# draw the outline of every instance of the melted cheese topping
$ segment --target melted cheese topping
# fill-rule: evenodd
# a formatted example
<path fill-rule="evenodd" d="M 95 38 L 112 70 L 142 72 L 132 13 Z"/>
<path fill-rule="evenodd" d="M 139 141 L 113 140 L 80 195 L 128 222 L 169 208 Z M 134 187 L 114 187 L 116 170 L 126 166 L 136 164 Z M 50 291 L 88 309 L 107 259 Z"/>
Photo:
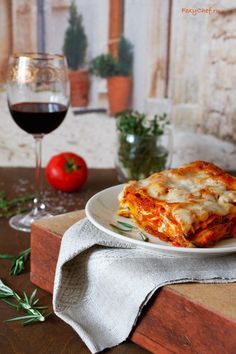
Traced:
<path fill-rule="evenodd" d="M 134 193 L 141 193 L 150 197 L 163 206 L 165 211 L 162 217 L 163 223 L 156 227 L 158 231 L 163 232 L 164 226 L 164 215 L 170 215 L 172 220 L 176 220 L 185 235 L 190 231 L 199 228 L 200 223 L 205 221 L 213 215 L 222 216 L 233 214 L 236 216 L 236 208 L 234 204 L 236 201 L 236 179 L 226 173 L 215 165 L 201 161 L 197 161 L 182 167 L 176 170 L 168 170 L 153 174 L 149 178 L 139 181 L 132 181 L 127 184 L 119 198 L 121 205 L 127 207 L 131 207 L 126 202 L 126 191 L 129 190 Z"/>

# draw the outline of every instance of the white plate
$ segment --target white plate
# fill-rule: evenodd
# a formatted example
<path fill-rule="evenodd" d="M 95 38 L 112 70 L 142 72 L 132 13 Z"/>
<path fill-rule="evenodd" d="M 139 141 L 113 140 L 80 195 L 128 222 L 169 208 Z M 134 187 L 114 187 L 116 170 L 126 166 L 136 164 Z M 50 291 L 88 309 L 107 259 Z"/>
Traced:
<path fill-rule="evenodd" d="M 94 195 L 88 202 L 85 209 L 87 218 L 98 228 L 111 236 L 121 240 L 128 241 L 136 244 L 137 246 L 151 249 L 160 253 L 167 253 L 171 256 L 207 256 L 222 255 L 236 252 L 236 238 L 228 239 L 218 242 L 215 246 L 208 248 L 191 248 L 175 247 L 145 232 L 150 242 L 144 242 L 140 236 L 139 231 L 124 232 L 123 235 L 114 229 L 110 224 L 117 224 L 117 221 L 123 221 L 127 223 L 131 223 L 130 219 L 117 216 L 118 206 L 118 196 L 124 185 L 118 185 L 104 190 Z"/>

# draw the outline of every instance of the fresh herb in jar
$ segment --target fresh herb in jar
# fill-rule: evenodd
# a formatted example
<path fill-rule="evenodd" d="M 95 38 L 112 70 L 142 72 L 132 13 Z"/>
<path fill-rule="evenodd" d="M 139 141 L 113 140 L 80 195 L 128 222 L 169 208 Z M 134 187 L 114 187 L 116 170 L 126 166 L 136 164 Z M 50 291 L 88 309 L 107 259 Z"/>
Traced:
<path fill-rule="evenodd" d="M 158 142 L 158 137 L 164 134 L 165 125 L 169 124 L 166 113 L 161 116 L 155 115 L 151 120 L 144 114 L 132 111 L 125 111 L 117 114 L 116 126 L 119 133 L 118 150 L 118 162 L 119 166 L 122 170 L 122 174 L 128 179 L 139 179 L 144 178 L 153 173 L 165 169 L 168 155 L 168 150 L 160 144 Z"/>

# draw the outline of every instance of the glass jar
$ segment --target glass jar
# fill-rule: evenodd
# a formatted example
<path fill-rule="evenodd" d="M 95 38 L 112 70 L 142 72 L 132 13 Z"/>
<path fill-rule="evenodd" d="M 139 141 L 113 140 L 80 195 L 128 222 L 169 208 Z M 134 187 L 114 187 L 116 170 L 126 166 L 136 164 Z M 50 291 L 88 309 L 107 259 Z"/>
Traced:
<path fill-rule="evenodd" d="M 145 178 L 155 172 L 170 168 L 173 152 L 172 130 L 167 126 L 162 135 L 147 135 L 143 136 L 131 134 L 127 134 L 122 132 L 117 131 L 117 150 L 115 162 L 118 178 L 120 182 L 125 182 L 129 180 L 137 180 Z"/>

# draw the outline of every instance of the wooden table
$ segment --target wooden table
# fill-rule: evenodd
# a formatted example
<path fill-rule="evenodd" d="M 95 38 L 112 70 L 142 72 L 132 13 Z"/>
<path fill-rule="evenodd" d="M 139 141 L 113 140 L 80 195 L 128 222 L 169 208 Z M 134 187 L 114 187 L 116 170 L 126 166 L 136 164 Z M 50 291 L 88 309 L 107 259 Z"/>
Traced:
<path fill-rule="evenodd" d="M 143 312 L 131 337 L 134 342 L 147 348 L 153 352 L 160 354 L 236 354 L 236 283 L 230 284 L 177 284 L 163 287 L 151 300 Z M 83 354 L 90 352 L 73 330 L 55 316 L 50 317 L 45 323 L 27 327 L 23 327 L 18 323 L 2 323 L 3 320 L 15 315 L 15 311 L 0 300 L 0 354 L 11 354 L 15 353 L 26 354 L 59 354 L 63 353 L 68 354 L 76 353 Z M 66 208 L 64 212 L 83 208 L 87 200 L 96 192 L 110 186 L 117 184 L 115 170 L 90 170 L 89 182 L 76 194 L 65 194 L 53 191 L 50 187 L 46 186 L 46 196 L 49 201 L 56 206 L 63 204 Z M 33 191 L 33 169 L 9 168 L 0 168 L 0 190 L 5 190 L 11 198 L 20 194 L 18 190 L 24 190 L 28 193 Z M 0 219 L 0 253 L 9 253 L 16 254 L 29 246 L 29 234 L 13 231 L 8 225 L 7 220 Z M 19 292 L 24 290 L 30 293 L 36 288 L 29 282 L 29 269 L 23 274 L 17 277 L 11 277 L 8 273 L 10 265 L 9 261 L 0 260 L 0 277 L 15 290 Z M 131 342 L 127 342 L 105 352 L 126 354 L 133 353 L 149 353 Z M 49 294 L 39 289 L 38 294 L 41 299 L 41 303 L 50 307 L 52 300 Z"/>
<path fill-rule="evenodd" d="M 62 354 L 85 354 L 90 353 L 86 346 L 75 332 L 66 324 L 54 315 L 48 318 L 46 323 L 23 327 L 19 322 L 3 323 L 5 319 L 15 316 L 15 311 L 2 301 L 0 301 L 0 354 Z M 114 170 L 91 170 L 87 184 L 77 193 L 67 195 L 53 190 L 48 186 L 46 186 L 46 197 L 56 205 L 63 201 L 66 211 L 83 208 L 87 200 L 96 192 L 117 183 L 116 175 Z M 33 191 L 34 170 L 30 168 L 0 168 L 0 190 L 6 191 L 9 197 L 31 192 Z M 0 219 L 0 253 L 16 254 L 21 251 L 29 247 L 29 234 L 15 231 L 9 227 L 8 221 L 4 219 Z M 4 260 L 0 260 L 0 277 L 4 282 L 15 290 L 20 293 L 24 290 L 28 293 L 31 293 L 35 287 L 29 280 L 29 267 L 27 267 L 26 272 L 19 276 L 15 277 L 9 276 L 10 261 Z M 133 353 L 142 354 L 149 352 L 130 342 L 126 342 L 115 348 L 106 351 L 106 353 L 121 354 Z M 39 288 L 38 294 L 42 304 L 51 308 L 52 296 Z"/>

